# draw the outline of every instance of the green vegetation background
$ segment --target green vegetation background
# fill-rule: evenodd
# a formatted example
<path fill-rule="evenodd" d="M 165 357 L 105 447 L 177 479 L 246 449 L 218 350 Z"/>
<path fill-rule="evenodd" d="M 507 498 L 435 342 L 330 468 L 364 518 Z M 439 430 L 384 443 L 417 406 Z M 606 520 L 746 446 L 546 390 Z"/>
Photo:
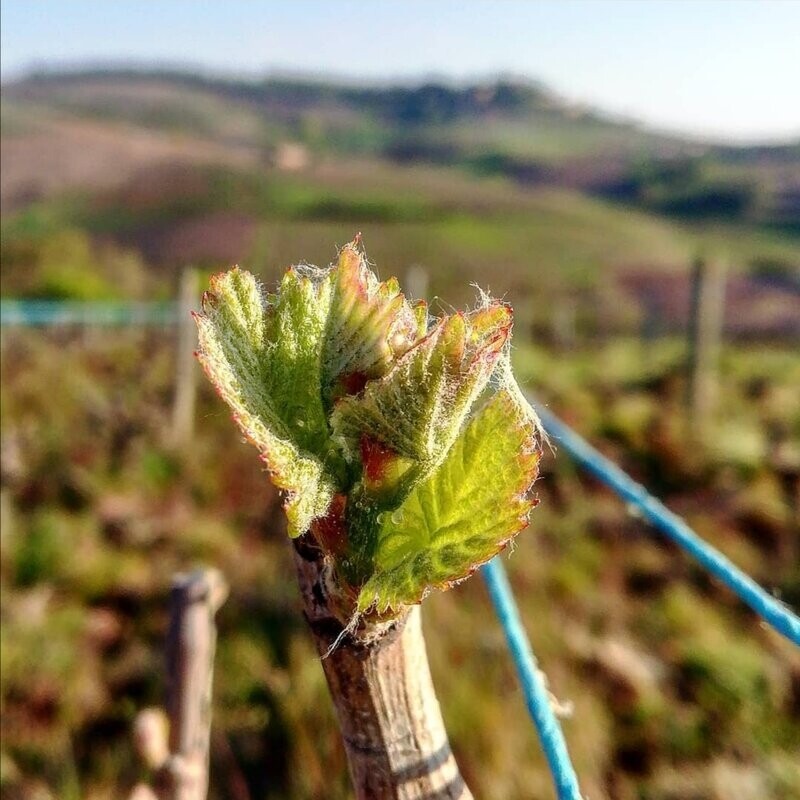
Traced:
<path fill-rule="evenodd" d="M 647 311 L 626 294 L 623 277 L 632 273 L 682 285 L 697 252 L 728 259 L 731 276 L 798 280 L 800 245 L 784 176 L 797 170 L 797 151 L 737 152 L 669 140 L 564 108 L 540 89 L 499 85 L 488 100 L 480 92 L 372 93 L 277 84 L 256 89 L 169 76 L 84 76 L 3 87 L 3 168 L 2 273 L 2 296 L 90 299 L 174 297 L 178 271 L 188 263 L 215 272 L 238 260 L 269 283 L 301 258 L 322 265 L 359 229 L 382 277 L 425 266 L 435 311 L 474 302 L 473 281 L 505 297 L 516 307 L 516 365 L 526 385 L 762 583 L 800 607 L 798 468 L 800 360 L 796 340 L 729 340 L 723 350 L 718 411 L 707 449 L 688 445 L 686 433 L 684 343 L 675 319 L 660 319 L 661 333 L 647 329 Z M 219 566 L 233 585 L 221 614 L 212 746 L 212 795 L 216 798 L 348 798 L 346 767 L 324 678 L 300 614 L 279 503 L 251 449 L 240 443 L 221 401 L 201 382 L 195 436 L 186 452 L 168 446 L 174 362 L 173 331 L 89 330 L 3 330 L 1 408 L 3 458 L 0 668 L 2 750 L 0 789 L 3 798 L 106 798 L 123 796 L 140 774 L 128 741 L 135 711 L 161 701 L 168 587 L 172 573 L 201 562 Z M 534 520 L 507 561 L 522 611 L 554 695 L 575 708 L 564 729 L 587 795 L 595 799 L 800 798 L 800 655 L 709 579 L 556 451 L 545 459 Z M 456 756 L 477 797 L 548 797 L 549 782 L 503 640 L 479 579 L 426 601 L 424 617 L 432 666 Z M 621 167 L 598 189 L 594 161 Z M 113 153 L 110 163 L 82 156 Z"/>

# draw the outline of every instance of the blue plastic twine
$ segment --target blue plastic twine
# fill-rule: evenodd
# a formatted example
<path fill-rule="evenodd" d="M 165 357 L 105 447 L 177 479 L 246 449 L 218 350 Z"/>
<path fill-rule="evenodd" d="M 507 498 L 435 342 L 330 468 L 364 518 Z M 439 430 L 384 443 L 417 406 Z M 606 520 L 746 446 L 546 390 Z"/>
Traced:
<path fill-rule="evenodd" d="M 527 708 L 533 720 L 556 787 L 559 800 L 581 800 L 577 776 L 571 763 L 562 731 L 552 709 L 548 692 L 538 668 L 531 646 L 521 621 L 516 603 L 502 561 L 497 557 L 483 567 L 482 572 L 494 607 L 505 634 L 519 677 Z"/>
<path fill-rule="evenodd" d="M 648 521 L 692 556 L 715 577 L 727 586 L 745 603 L 776 630 L 800 647 L 800 619 L 785 605 L 769 594 L 718 551 L 698 536 L 682 519 L 672 512 L 612 462 L 600 453 L 549 410 L 538 404 L 535 407 L 545 429 L 555 442 L 564 447 L 579 464 L 641 512 Z"/>
<path fill-rule="evenodd" d="M 800 646 L 800 619 L 787 607 L 771 596 L 714 548 L 703 540 L 683 521 L 547 409 L 537 405 L 536 409 L 547 433 L 567 450 L 578 463 L 629 503 L 639 509 L 645 518 L 691 555 L 713 575 L 727 586 L 762 618 L 794 643 Z M 505 634 L 519 677 L 527 708 L 532 718 L 555 784 L 559 800 L 581 800 L 578 780 L 570 760 L 561 728 L 552 710 L 548 693 L 538 668 L 503 566 L 498 557 L 481 568 L 494 607 Z"/>
<path fill-rule="evenodd" d="M 177 322 L 177 306 L 171 301 L 152 301 L 148 302 L 120 301 L 24 300 L 4 299 L 0 301 L 0 326 L 29 327 L 72 325 L 111 326 L 164 326 Z"/>

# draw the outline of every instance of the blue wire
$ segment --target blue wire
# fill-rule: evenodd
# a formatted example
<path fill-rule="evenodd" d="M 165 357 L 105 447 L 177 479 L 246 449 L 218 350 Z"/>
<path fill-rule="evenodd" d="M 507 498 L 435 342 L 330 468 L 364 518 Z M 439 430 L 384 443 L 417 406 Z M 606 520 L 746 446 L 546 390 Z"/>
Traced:
<path fill-rule="evenodd" d="M 579 464 L 636 508 L 658 529 L 692 556 L 715 577 L 731 589 L 737 596 L 775 629 L 800 647 L 800 619 L 786 606 L 771 596 L 713 547 L 704 541 L 679 517 L 668 509 L 612 462 L 606 458 L 546 408 L 536 403 L 535 408 L 547 433 L 559 444 L 564 447 Z"/>
<path fill-rule="evenodd" d="M 547 409 L 537 404 L 536 410 L 547 433 L 561 444 L 580 465 L 642 512 L 643 516 L 696 559 L 704 567 L 733 591 L 760 616 L 794 643 L 800 646 L 800 619 L 788 608 L 772 597 L 724 556 L 704 541 L 683 521 Z M 569 756 L 560 726 L 552 711 L 548 693 L 540 674 L 504 569 L 498 557 L 482 567 L 482 573 L 517 669 L 527 708 L 533 720 L 556 787 L 559 800 L 580 800 L 581 796 L 576 775 Z"/>
<path fill-rule="evenodd" d="M 561 728 L 552 710 L 549 696 L 521 621 L 509 582 L 501 560 L 497 557 L 482 567 L 482 572 L 494 607 L 505 634 L 519 677 L 527 708 L 533 720 L 556 787 L 559 800 L 581 800 L 578 780 L 570 760 Z"/>
<path fill-rule="evenodd" d="M 135 302 L 119 301 L 29 300 L 2 299 L 0 303 L 0 326 L 27 326 L 73 325 L 78 324 L 113 326 L 146 325 L 165 326 L 177 322 L 177 309 L 175 303 L 168 301 Z"/>

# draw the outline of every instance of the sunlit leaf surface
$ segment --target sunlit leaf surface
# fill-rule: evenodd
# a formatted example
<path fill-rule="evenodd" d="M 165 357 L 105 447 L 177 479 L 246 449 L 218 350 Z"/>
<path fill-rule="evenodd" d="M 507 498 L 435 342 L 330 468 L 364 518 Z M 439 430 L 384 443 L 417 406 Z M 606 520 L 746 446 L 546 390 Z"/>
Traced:
<path fill-rule="evenodd" d="M 310 532 L 333 561 L 338 578 L 358 597 L 358 610 L 384 613 L 421 600 L 431 587 L 447 588 L 498 552 L 527 522 L 538 457 L 538 424 L 525 406 L 507 366 L 513 313 L 508 305 L 485 298 L 477 309 L 429 321 L 425 303 L 408 304 L 394 279 L 378 281 L 355 241 L 341 250 L 336 264 L 326 270 L 305 266 L 288 269 L 274 295 L 266 295 L 252 275 L 236 268 L 213 279 L 197 321 L 200 341 L 199 358 L 246 438 L 257 447 L 274 484 L 284 492 L 290 536 Z"/>

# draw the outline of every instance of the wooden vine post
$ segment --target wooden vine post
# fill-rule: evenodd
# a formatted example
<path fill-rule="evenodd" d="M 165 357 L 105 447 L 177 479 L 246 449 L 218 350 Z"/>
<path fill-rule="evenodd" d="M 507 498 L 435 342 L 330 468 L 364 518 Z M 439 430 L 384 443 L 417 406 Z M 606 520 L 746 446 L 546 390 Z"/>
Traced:
<path fill-rule="evenodd" d="M 422 299 L 428 296 L 429 280 L 429 275 L 424 266 L 417 264 L 412 264 L 407 268 L 405 277 L 406 283 L 406 290 L 409 297 L 417 299 Z"/>
<path fill-rule="evenodd" d="M 718 260 L 699 258 L 693 263 L 688 344 L 688 405 L 690 428 L 693 438 L 700 443 L 708 433 L 708 427 L 713 415 L 718 395 L 718 364 L 721 345 L 724 314 L 725 282 L 725 266 Z"/>
<path fill-rule="evenodd" d="M 138 784 L 129 800 L 205 800 L 207 795 L 213 671 L 216 636 L 215 616 L 228 594 L 227 584 L 221 574 L 215 569 L 199 569 L 191 573 L 178 575 L 174 578 L 170 595 L 170 621 L 166 645 L 166 716 L 161 709 L 151 708 L 139 712 L 134 727 L 134 741 L 141 760 L 153 773 L 152 785 Z"/>
<path fill-rule="evenodd" d="M 196 378 L 197 370 L 194 357 L 196 335 L 191 317 L 198 295 L 198 278 L 196 269 L 187 266 L 181 274 L 177 303 L 178 315 L 176 350 L 175 384 L 172 413 L 172 441 L 175 446 L 184 448 L 190 444 L 194 426 L 196 395 Z"/>
<path fill-rule="evenodd" d="M 212 682 L 216 637 L 215 614 L 227 596 L 227 586 L 220 573 L 215 570 L 206 569 L 175 577 L 171 591 L 170 625 L 167 642 L 167 714 L 169 721 L 169 758 L 166 767 L 169 800 L 204 800 L 207 794 Z"/>
<path fill-rule="evenodd" d="M 467 800 L 471 798 L 451 750 L 429 671 L 419 606 L 430 590 L 450 588 L 497 554 L 527 524 L 540 452 L 539 425 L 512 376 L 509 359 L 512 312 L 508 305 L 484 296 L 476 309 L 431 320 L 425 300 L 408 301 L 393 278 L 381 283 L 370 270 L 358 239 L 341 249 L 337 262 L 325 271 L 305 265 L 287 270 L 276 293 L 266 293 L 249 273 L 236 269 L 213 278 L 198 316 L 199 358 L 246 439 L 257 447 L 273 482 L 282 490 L 303 605 L 332 696 L 358 800 Z"/>

